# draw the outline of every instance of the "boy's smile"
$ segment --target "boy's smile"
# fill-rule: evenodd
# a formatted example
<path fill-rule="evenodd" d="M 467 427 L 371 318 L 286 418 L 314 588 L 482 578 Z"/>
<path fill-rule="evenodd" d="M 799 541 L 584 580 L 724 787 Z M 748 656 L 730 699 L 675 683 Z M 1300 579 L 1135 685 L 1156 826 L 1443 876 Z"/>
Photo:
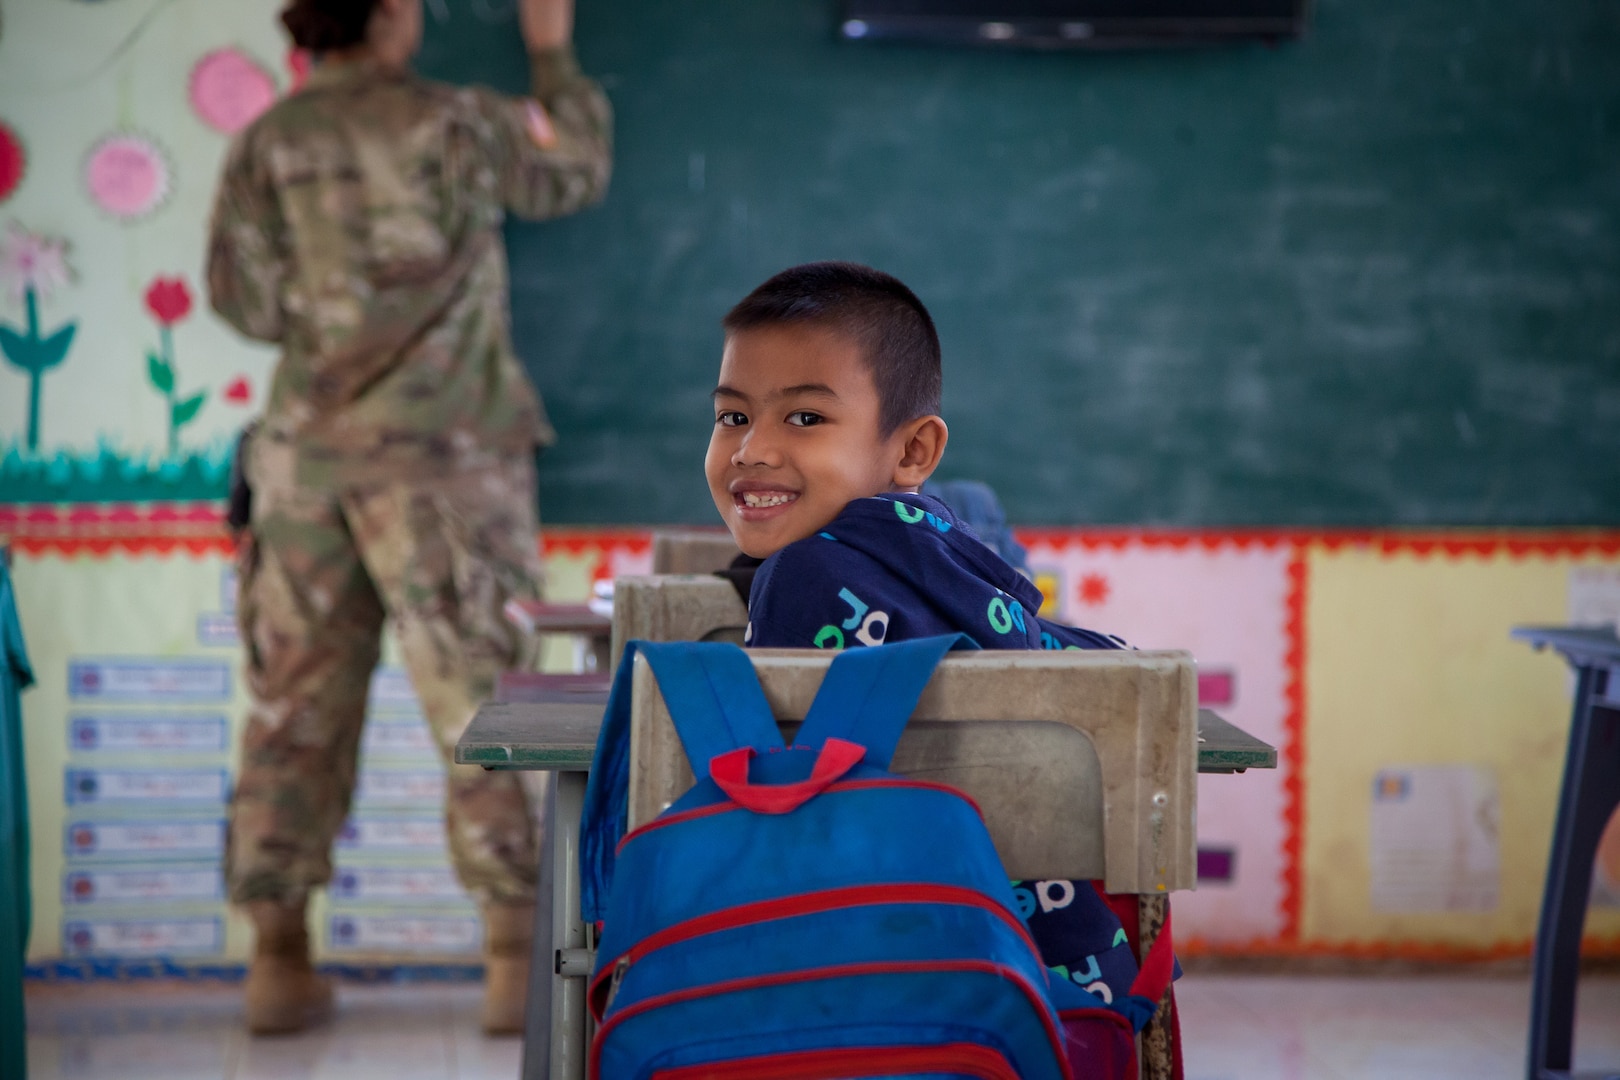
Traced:
<path fill-rule="evenodd" d="M 726 341 L 714 403 L 715 423 L 704 467 L 714 503 L 742 551 L 761 559 L 826 527 L 851 500 L 903 489 L 909 474 L 903 466 L 915 421 L 886 436 L 881 433 L 879 394 L 858 344 L 845 335 L 811 323 L 760 326 L 733 332 Z"/>

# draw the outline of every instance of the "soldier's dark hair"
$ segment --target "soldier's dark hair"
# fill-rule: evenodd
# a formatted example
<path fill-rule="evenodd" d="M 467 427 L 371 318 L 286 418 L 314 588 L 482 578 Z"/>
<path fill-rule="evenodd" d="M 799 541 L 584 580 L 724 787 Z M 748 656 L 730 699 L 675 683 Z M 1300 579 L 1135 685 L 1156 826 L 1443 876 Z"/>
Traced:
<path fill-rule="evenodd" d="M 368 24 L 378 0 L 292 0 L 281 13 L 281 19 L 297 47 L 316 53 L 358 45 L 365 40 Z"/>
<path fill-rule="evenodd" d="M 765 281 L 728 312 L 721 323 L 728 334 L 763 327 L 800 324 L 817 326 L 845 335 L 858 346 L 875 382 L 880 402 L 880 427 L 885 437 L 909 420 L 939 413 L 942 384 L 941 351 L 935 326 L 925 306 L 909 288 L 893 276 L 860 264 L 845 262 L 816 262 L 788 268 Z"/>

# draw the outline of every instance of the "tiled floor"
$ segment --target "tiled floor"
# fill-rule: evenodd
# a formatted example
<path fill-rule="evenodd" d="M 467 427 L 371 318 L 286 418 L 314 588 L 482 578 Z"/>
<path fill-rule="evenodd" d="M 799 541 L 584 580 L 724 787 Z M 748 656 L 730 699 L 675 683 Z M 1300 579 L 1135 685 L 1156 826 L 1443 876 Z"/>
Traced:
<path fill-rule="evenodd" d="M 1178 984 L 1189 1080 L 1463 1080 L 1521 1080 L 1525 1075 L 1525 1043 L 1529 1006 L 1529 980 L 1495 977 L 1325 978 L 1191 975 Z M 1620 1080 L 1620 977 L 1584 979 L 1578 1001 L 1576 1067 L 1589 1070 L 1611 1069 Z"/>
<path fill-rule="evenodd" d="M 249 1039 L 238 1029 L 239 988 L 221 984 L 120 984 L 28 987 L 30 1076 L 33 1080 L 161 1078 L 165 1080 L 294 1080 L 305 1077 L 339 1080 L 480 1080 L 517 1077 L 521 1056 L 517 1039 L 487 1040 L 477 1032 L 478 987 L 439 983 L 390 986 L 344 985 L 336 1023 L 310 1035 L 275 1039 Z M 1522 1078 L 1528 989 L 1524 980 L 1493 977 L 1323 978 L 1190 974 L 1179 985 L 1189 1080 L 1481 1080 Z M 1577 1049 L 1578 1068 L 1620 1070 L 1620 977 L 1589 978 L 1582 984 Z"/>
<path fill-rule="evenodd" d="M 520 1040 L 484 1038 L 477 1027 L 481 988 L 467 982 L 339 986 L 337 1020 L 326 1027 L 294 1037 L 251 1038 L 240 1029 L 240 985 L 215 983 L 28 987 L 29 1080 L 137 1080 L 294 1080 L 305 1077 L 350 1080 L 512 1080 L 519 1075 Z"/>

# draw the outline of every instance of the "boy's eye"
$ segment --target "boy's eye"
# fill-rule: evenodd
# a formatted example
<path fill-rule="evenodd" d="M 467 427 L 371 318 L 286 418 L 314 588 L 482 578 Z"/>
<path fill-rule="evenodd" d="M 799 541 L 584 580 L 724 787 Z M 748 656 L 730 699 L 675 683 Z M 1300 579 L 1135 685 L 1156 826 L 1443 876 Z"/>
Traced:
<path fill-rule="evenodd" d="M 800 410 L 788 415 L 787 422 L 796 426 L 807 427 L 822 423 L 824 419 L 821 415 L 810 411 Z"/>
<path fill-rule="evenodd" d="M 716 423 L 721 426 L 730 427 L 744 426 L 748 421 L 745 414 L 735 411 L 722 411 L 716 415 Z"/>

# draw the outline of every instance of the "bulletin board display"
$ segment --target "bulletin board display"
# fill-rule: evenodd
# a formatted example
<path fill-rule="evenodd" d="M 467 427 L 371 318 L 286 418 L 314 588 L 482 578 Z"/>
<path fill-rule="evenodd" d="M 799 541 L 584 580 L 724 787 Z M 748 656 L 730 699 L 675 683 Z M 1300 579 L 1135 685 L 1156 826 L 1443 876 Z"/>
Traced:
<path fill-rule="evenodd" d="M 1520 543 L 1499 539 L 1480 543 L 1323 545 L 1308 554 L 1302 676 L 1308 717 L 1298 758 L 1303 762 L 1301 881 L 1318 884 L 1300 897 L 1299 938 L 1318 950 L 1356 954 L 1397 946 L 1411 955 L 1521 955 L 1538 917 L 1568 738 L 1574 680 L 1564 657 L 1508 638 L 1508 627 L 1620 622 L 1620 564 L 1613 541 Z M 1618 815 L 1601 843 L 1587 922 L 1587 955 L 1620 955 L 1620 819 Z"/>
<path fill-rule="evenodd" d="M 0 507 L 0 536 L 11 530 L 18 606 L 37 683 L 23 698 L 32 841 L 33 932 L 28 955 L 37 973 L 144 971 L 151 960 L 192 970 L 239 963 L 249 954 L 250 928 L 225 902 L 220 871 L 227 806 L 247 703 L 236 627 L 234 558 L 211 505 L 203 529 L 194 508 L 153 513 L 122 508 L 16 512 Z M 459 965 L 477 961 L 482 936 L 477 910 L 451 871 L 442 824 L 444 769 L 391 640 L 371 685 L 355 799 L 334 847 L 334 878 L 313 900 L 311 924 L 318 958 L 329 964 Z M 596 572 L 638 573 L 650 568 L 650 545 L 645 537 L 598 535 L 586 542 L 560 536 L 543 550 L 552 596 L 583 601 Z M 551 641 L 544 662 L 559 668 L 573 659 L 569 641 Z"/>
<path fill-rule="evenodd" d="M 1560 660 L 1508 640 L 1512 625 L 1620 619 L 1620 534 L 1223 533 L 1032 529 L 1020 531 L 1049 616 L 1118 634 L 1140 648 L 1187 648 L 1198 658 L 1200 703 L 1279 748 L 1279 769 L 1199 777 L 1199 890 L 1175 896 L 1179 947 L 1185 955 L 1327 955 L 1470 960 L 1529 954 L 1562 764 L 1572 687 Z M 235 638 L 230 547 L 211 503 L 180 507 L 0 508 L 0 534 L 12 537 L 19 608 L 39 685 L 23 696 L 33 831 L 34 971 L 130 971 L 155 958 L 187 969 L 239 963 L 248 953 L 248 928 L 226 909 L 217 874 L 238 729 L 246 705 Z M 411 688 L 390 649 L 373 681 L 357 799 L 336 848 L 334 883 L 315 902 L 318 953 L 329 964 L 465 965 L 477 960 L 479 921 L 447 865 L 441 821 L 442 774 Z M 593 581 L 650 569 L 649 530 L 549 530 L 542 544 L 552 598 L 583 601 Z M 1605 839 L 1587 925 L 1589 955 L 1620 955 L 1620 827 Z M 562 670 L 573 652 L 557 642 L 545 664 Z"/>

